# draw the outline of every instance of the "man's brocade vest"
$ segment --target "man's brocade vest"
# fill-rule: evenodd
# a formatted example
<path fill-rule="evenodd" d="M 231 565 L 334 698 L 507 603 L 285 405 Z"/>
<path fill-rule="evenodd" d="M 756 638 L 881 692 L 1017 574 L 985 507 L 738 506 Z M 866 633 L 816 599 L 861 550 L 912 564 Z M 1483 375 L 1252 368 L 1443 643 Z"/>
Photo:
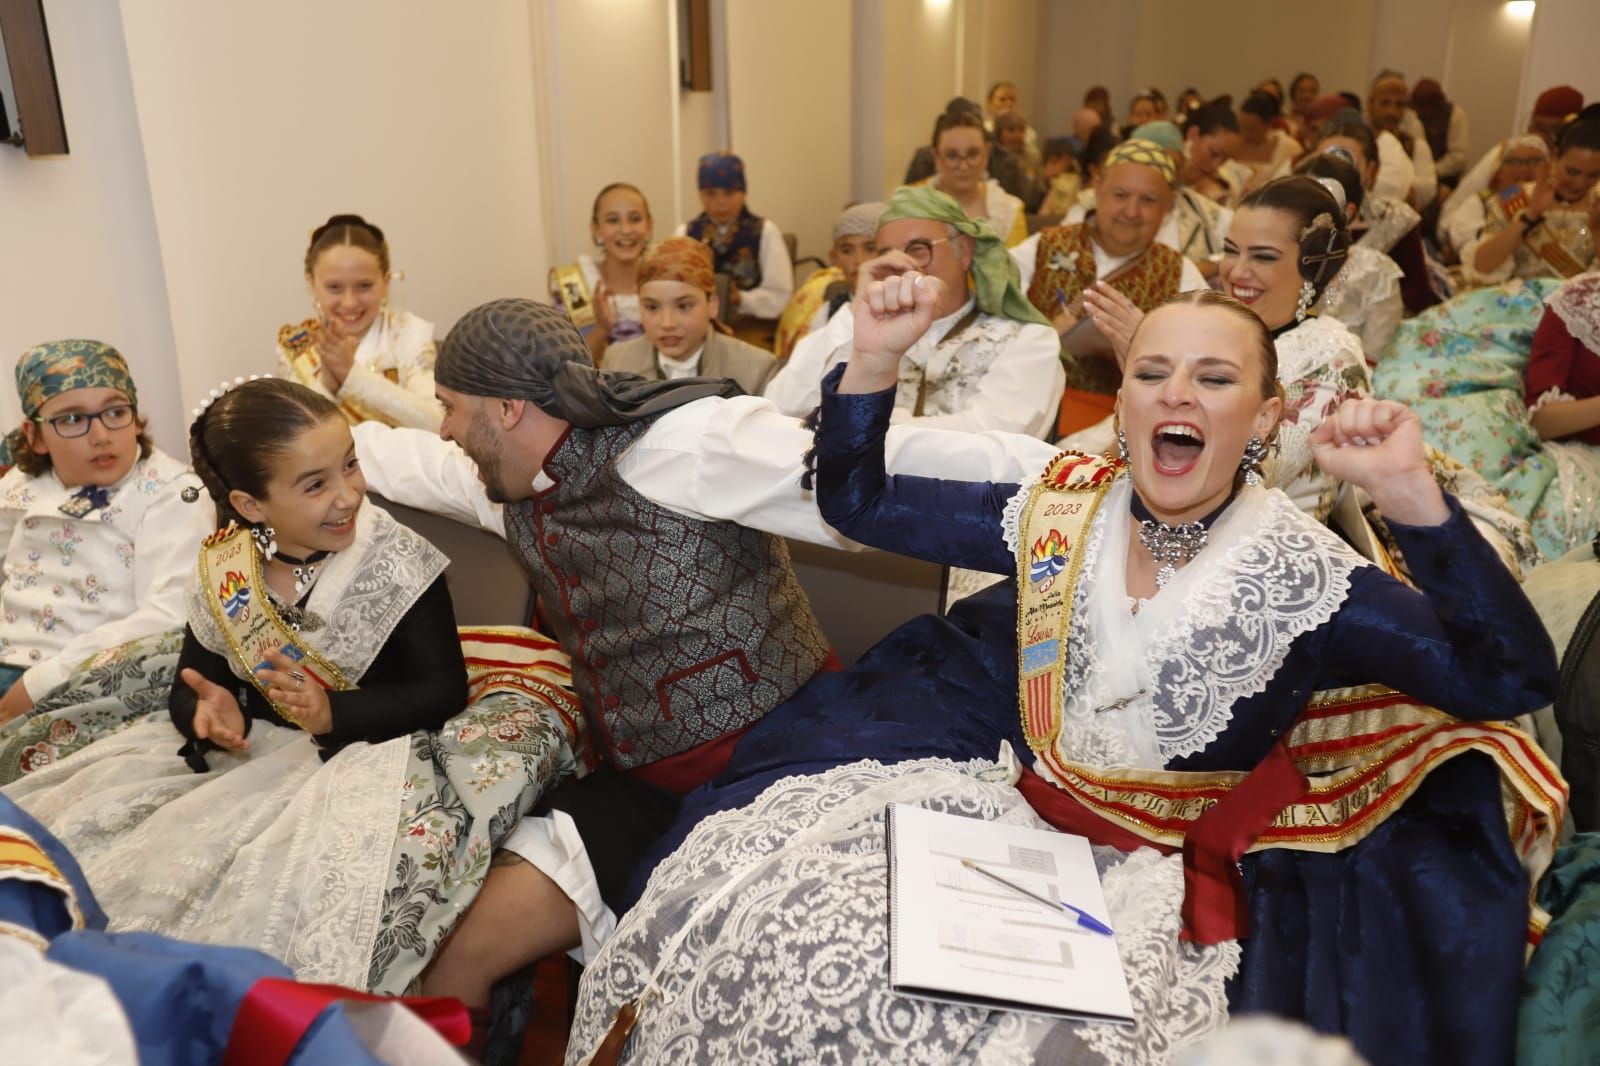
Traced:
<path fill-rule="evenodd" d="M 541 598 L 545 620 L 572 661 L 574 680 L 598 743 L 618 767 L 632 769 L 687 750 L 758 720 L 817 672 L 828 655 L 828 644 L 790 567 L 787 545 L 779 538 L 732 523 L 695 520 L 652 503 L 629 486 L 615 470 L 616 461 L 651 424 L 649 419 L 622 426 L 589 430 L 573 427 L 553 450 L 543 469 L 555 486 L 505 509 L 507 535 Z"/>
<path fill-rule="evenodd" d="M 1049 318 L 1062 308 L 1062 301 L 1075 316 L 1082 313 L 1082 293 L 1096 281 L 1097 269 L 1087 223 L 1046 228 L 1039 235 L 1034 274 L 1027 293 L 1029 300 Z M 1136 259 L 1113 272 L 1106 282 L 1147 313 L 1177 293 L 1181 284 L 1183 255 L 1165 245 L 1154 243 Z M 1108 359 L 1069 360 L 1067 387 L 1108 395 L 1116 392 L 1121 382 L 1121 370 Z"/>

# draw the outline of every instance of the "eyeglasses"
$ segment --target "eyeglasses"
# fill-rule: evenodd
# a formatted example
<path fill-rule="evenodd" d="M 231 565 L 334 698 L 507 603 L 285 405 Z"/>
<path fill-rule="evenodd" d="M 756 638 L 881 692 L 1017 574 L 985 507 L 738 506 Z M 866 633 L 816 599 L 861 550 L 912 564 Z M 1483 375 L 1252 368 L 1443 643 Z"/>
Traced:
<path fill-rule="evenodd" d="M 916 265 L 920 269 L 925 269 L 930 265 L 933 258 L 935 246 L 953 240 L 950 236 L 935 239 L 915 238 L 910 241 L 902 248 L 896 249 L 886 246 L 880 246 L 879 251 L 884 252 L 895 250 L 903 251 Z"/>
<path fill-rule="evenodd" d="M 121 430 L 133 424 L 135 417 L 135 408 L 128 404 L 118 404 L 95 413 L 74 412 L 46 419 L 35 416 L 35 421 L 50 425 L 61 438 L 70 439 L 81 437 L 87 434 L 93 421 L 99 420 L 107 431 Z"/>
<path fill-rule="evenodd" d="M 952 150 L 946 150 L 938 153 L 939 158 L 947 165 L 952 167 L 961 166 L 971 166 L 977 164 L 984 154 L 984 148 L 974 148 L 963 152 L 959 152 Z"/>

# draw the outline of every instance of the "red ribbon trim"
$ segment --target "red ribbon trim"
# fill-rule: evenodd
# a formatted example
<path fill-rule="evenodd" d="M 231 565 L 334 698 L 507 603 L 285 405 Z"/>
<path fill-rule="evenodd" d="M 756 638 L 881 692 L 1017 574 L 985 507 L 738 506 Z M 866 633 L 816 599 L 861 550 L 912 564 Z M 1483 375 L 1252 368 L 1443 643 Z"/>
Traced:
<path fill-rule="evenodd" d="M 435 997 L 392 997 L 367 993 L 335 985 L 302 983 L 280 978 L 263 978 L 253 984 L 239 1005 L 222 1062 L 224 1066 L 284 1066 L 308 1030 L 329 1007 L 340 1002 L 365 1003 L 401 1003 L 440 1034 L 451 1046 L 462 1047 L 471 1036 L 471 1024 L 466 1006 L 459 999 Z"/>
<path fill-rule="evenodd" d="M 1294 763 L 1281 739 L 1255 769 L 1189 825 L 1183 848 L 1185 882 L 1181 938 L 1204 946 L 1249 935 L 1248 909 L 1238 861 L 1286 807 L 1304 797 L 1310 784 Z M 1168 855 L 1177 849 L 1148 840 L 1091 810 L 1066 791 L 1025 768 L 1016 786 L 1037 814 L 1057 829 L 1087 837 L 1092 843 L 1113 846 L 1126 851 L 1148 846 Z"/>

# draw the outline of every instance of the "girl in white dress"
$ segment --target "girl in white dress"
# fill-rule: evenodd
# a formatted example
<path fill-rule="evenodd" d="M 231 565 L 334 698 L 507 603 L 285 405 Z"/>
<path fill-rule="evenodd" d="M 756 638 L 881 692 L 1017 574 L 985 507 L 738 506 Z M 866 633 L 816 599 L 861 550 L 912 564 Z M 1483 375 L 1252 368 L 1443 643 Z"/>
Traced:
<path fill-rule="evenodd" d="M 433 367 L 435 352 L 432 323 L 388 304 L 392 274 L 389 248 L 381 229 L 357 215 L 335 215 L 313 231 L 304 264 L 316 314 L 310 319 L 281 327 L 278 334 L 278 373 L 333 399 L 351 424 L 371 420 L 436 431 L 443 415 L 434 396 Z"/>

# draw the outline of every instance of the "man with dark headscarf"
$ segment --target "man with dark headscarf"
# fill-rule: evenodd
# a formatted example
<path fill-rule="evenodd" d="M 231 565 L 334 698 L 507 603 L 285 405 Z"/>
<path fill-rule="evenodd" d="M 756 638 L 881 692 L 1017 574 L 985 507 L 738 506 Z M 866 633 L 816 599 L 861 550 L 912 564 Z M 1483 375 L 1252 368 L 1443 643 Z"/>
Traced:
<path fill-rule="evenodd" d="M 798 689 L 829 657 L 828 646 L 791 571 L 782 535 L 842 546 L 799 483 L 810 432 L 728 381 L 704 378 L 658 381 L 595 370 L 580 336 L 562 311 L 529 300 L 504 298 L 467 312 L 441 344 L 434 374 L 444 417 L 439 436 L 367 423 L 353 429 L 369 486 L 389 499 L 483 526 L 507 538 L 539 595 L 543 620 L 572 660 L 574 683 L 603 764 L 587 776 L 556 788 L 507 838 L 481 893 L 429 972 L 424 989 L 485 1006 L 491 982 L 552 951 L 581 947 L 588 955 L 609 935 L 635 864 L 677 813 L 678 797 L 716 774 L 744 729 Z M 995 477 L 1041 468 L 1053 449 L 1018 455 L 1016 440 L 975 439 L 969 457 Z M 918 461 L 916 443 L 892 442 L 891 468 L 929 476 L 949 469 L 945 460 Z"/>

